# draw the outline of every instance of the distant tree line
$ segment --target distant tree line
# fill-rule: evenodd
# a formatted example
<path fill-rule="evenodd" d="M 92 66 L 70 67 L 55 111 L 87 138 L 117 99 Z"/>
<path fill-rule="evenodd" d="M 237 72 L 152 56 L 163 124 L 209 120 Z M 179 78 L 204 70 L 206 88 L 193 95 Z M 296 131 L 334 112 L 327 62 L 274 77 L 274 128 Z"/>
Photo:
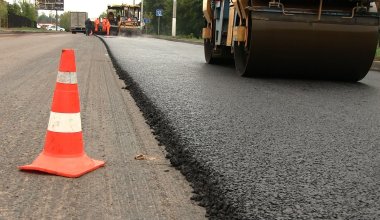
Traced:
<path fill-rule="evenodd" d="M 58 25 L 63 28 L 67 31 L 70 30 L 70 12 L 65 12 L 58 16 Z M 55 24 L 56 22 L 55 14 L 51 14 L 47 15 L 44 13 L 42 13 L 39 17 L 38 15 L 37 21 L 38 23 L 51 24 Z"/>
<path fill-rule="evenodd" d="M 204 22 L 202 10 L 202 0 L 177 0 L 177 12 L 176 16 L 177 26 L 176 31 L 177 35 L 180 35 L 194 37 L 201 37 L 201 33 Z M 157 33 L 158 25 L 158 19 L 156 16 L 156 9 L 163 9 L 163 15 L 160 19 L 160 34 L 171 35 L 172 31 L 173 2 L 173 0 L 144 0 L 144 18 L 150 18 L 151 23 L 147 24 L 148 32 L 152 34 Z"/>
<path fill-rule="evenodd" d="M 8 3 L 6 1 L 2 0 L 0 0 L 0 28 L 3 27 L 7 27 L 7 23 L 8 11 L 7 5 Z"/>
<path fill-rule="evenodd" d="M 37 17 L 38 14 L 34 4 L 24 1 L 19 0 L 18 2 L 14 1 L 13 5 L 3 0 L 0 0 L 0 27 L 36 27 L 36 23 Z"/>
<path fill-rule="evenodd" d="M 49 13 L 51 14 L 47 15 L 44 13 L 42 13 L 42 14 L 38 16 L 37 21 L 37 23 L 55 23 L 56 20 L 55 15 L 56 14 Z"/>
<path fill-rule="evenodd" d="M 64 13 L 60 15 L 59 21 L 60 27 L 62 27 L 67 31 L 71 30 L 70 29 L 70 12 L 64 12 Z"/>

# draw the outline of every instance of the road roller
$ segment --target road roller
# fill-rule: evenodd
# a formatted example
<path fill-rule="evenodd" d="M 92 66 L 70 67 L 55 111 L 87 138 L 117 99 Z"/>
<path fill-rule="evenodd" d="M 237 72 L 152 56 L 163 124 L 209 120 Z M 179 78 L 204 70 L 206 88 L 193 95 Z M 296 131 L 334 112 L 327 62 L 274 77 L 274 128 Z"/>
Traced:
<path fill-rule="evenodd" d="M 140 19 L 141 8 L 139 4 L 129 5 L 131 4 L 122 4 L 120 5 L 109 5 L 107 11 L 107 17 L 109 20 L 111 25 L 110 29 L 111 35 L 132 36 L 138 36 L 142 34 L 142 26 L 141 28 L 142 23 Z"/>
<path fill-rule="evenodd" d="M 204 52 L 206 62 L 212 64 L 234 59 L 236 71 L 240 76 L 298 76 L 310 78 L 327 78 L 350 81 L 358 81 L 364 78 L 370 69 L 377 49 L 379 32 L 379 16 L 375 0 L 233 0 L 203 0 L 203 12 L 205 20 L 205 26 L 202 32 L 202 36 L 204 40 Z"/>

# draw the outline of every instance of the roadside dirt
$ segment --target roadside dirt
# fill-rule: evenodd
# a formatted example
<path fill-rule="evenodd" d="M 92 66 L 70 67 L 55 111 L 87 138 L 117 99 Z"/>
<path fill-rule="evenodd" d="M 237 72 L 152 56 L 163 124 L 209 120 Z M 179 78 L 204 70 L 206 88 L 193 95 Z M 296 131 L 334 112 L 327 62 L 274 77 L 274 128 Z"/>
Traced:
<path fill-rule="evenodd" d="M 0 168 L 0 219 L 205 219 L 205 210 L 189 200 L 192 195 L 190 185 L 179 172 L 173 168 L 165 157 L 164 147 L 159 145 L 127 90 L 122 89 L 125 85 L 117 76 L 104 46 L 98 38 L 81 35 L 61 34 L 53 35 L 33 34 L 15 38 L 0 38 L 0 50 L 5 52 L 0 53 Z M 74 48 L 76 53 L 78 80 L 80 90 L 82 123 L 86 152 L 91 158 L 106 160 L 106 166 L 76 179 L 71 179 L 44 174 L 18 171 L 17 166 L 31 163 L 42 150 L 49 116 L 52 96 L 54 89 L 61 48 Z M 145 155 L 144 159 L 134 159 L 139 155 Z"/>

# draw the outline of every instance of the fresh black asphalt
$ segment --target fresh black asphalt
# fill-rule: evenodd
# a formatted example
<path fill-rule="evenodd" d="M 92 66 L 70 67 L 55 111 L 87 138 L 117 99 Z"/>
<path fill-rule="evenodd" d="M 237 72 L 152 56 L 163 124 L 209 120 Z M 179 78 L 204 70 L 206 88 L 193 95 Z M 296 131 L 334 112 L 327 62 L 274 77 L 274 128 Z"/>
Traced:
<path fill-rule="evenodd" d="M 196 193 L 193 199 L 206 208 L 210 219 L 380 219 L 380 86 L 380 74 L 372 72 L 359 83 L 352 83 L 282 78 L 243 78 L 236 75 L 233 65 L 211 66 L 204 62 L 202 46 L 154 39 L 109 37 L 103 38 L 108 48 L 118 73 L 125 82 L 160 142 L 165 145 L 171 162 L 180 169 L 191 183 Z"/>

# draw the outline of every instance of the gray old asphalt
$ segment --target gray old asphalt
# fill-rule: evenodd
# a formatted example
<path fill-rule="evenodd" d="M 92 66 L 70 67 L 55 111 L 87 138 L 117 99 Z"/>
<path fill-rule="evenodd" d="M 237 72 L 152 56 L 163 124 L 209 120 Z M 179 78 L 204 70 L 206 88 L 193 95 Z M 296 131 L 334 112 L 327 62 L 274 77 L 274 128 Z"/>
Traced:
<path fill-rule="evenodd" d="M 127 90 L 120 89 L 125 85 L 117 76 L 104 46 L 100 40 L 94 37 L 86 37 L 81 34 L 74 35 L 70 34 L 25 34 L 21 35 L 0 35 L 0 215 L 0 219 L 152 219 L 204 219 L 205 211 L 190 200 L 192 190 L 181 174 L 170 165 L 161 146 L 159 146 Z M 69 179 L 55 176 L 18 171 L 17 166 L 31 163 L 42 150 L 49 117 L 51 102 L 57 75 L 60 53 L 62 48 L 74 48 L 76 52 L 77 69 L 81 103 L 81 113 L 86 153 L 93 158 L 105 160 L 106 166 L 76 179 Z M 152 160 L 134 160 L 136 154 L 146 154 Z"/>
<path fill-rule="evenodd" d="M 380 219 L 380 114 L 380 74 L 371 71 L 361 83 L 351 83 L 309 80 L 274 78 L 242 78 L 235 75 L 233 66 L 216 66 L 204 64 L 202 46 L 153 39 L 135 38 L 118 38 L 110 37 L 104 39 L 120 68 L 118 72 L 126 81 L 129 89 L 157 135 L 159 140 L 167 146 L 172 162 L 180 167 L 200 195 L 193 197 L 206 207 L 212 219 Z"/>

